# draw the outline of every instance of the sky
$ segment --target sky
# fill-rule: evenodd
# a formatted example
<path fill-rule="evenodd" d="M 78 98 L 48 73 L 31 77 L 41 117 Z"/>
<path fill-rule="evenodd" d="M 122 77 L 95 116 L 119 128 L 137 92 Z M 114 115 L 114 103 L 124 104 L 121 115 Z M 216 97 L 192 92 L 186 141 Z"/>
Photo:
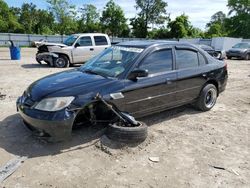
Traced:
<path fill-rule="evenodd" d="M 184 13 L 189 16 L 189 18 L 192 24 L 193 25 L 205 31 L 206 22 L 207 24 L 210 20 L 211 16 L 218 11 L 222 11 L 227 14 L 228 12 L 227 4 L 227 0 L 163 0 L 168 2 L 167 12 L 170 13 L 171 20 L 178 16 Z M 122 7 L 125 13 L 126 18 L 130 18 L 134 17 L 137 13 L 135 7 L 135 0 L 113 0 Z M 8 4 L 10 6 L 20 7 L 24 3 L 31 3 L 36 4 L 38 8 L 45 9 L 48 7 L 46 0 L 5 0 Z M 103 8 L 108 1 L 109 0 L 69 0 L 70 3 L 74 4 L 78 7 L 80 7 L 84 4 L 92 4 L 96 6 L 101 13 Z"/>

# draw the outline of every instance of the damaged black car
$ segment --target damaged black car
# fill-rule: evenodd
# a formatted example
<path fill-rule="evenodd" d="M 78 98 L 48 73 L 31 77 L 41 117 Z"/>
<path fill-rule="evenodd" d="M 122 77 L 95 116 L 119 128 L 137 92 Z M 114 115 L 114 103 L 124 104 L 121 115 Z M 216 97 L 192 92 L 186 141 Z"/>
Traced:
<path fill-rule="evenodd" d="M 102 123 L 110 127 L 108 135 L 112 138 L 124 138 L 143 140 L 146 135 L 146 125 L 140 122 L 136 127 L 137 122 L 133 117 L 137 118 L 186 104 L 193 103 L 199 109 L 203 111 L 207 111 L 213 108 L 220 93 L 225 90 L 227 79 L 227 66 L 225 62 L 217 60 L 198 47 L 190 44 L 175 42 L 153 41 L 131 41 L 118 44 L 107 49 L 78 68 L 50 75 L 35 82 L 28 87 L 17 101 L 17 108 L 21 115 L 26 125 L 31 129 L 39 133 L 39 135 L 57 141 L 69 138 L 74 127 L 90 124 Z M 130 135 L 125 126 L 120 126 L 119 121 L 124 119 L 128 120 L 130 124 L 138 134 Z"/>

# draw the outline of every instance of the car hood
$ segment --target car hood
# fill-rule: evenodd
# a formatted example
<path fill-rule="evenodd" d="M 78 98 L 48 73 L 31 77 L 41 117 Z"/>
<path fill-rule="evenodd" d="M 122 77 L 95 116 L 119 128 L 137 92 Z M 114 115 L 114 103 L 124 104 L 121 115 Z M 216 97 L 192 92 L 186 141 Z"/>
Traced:
<path fill-rule="evenodd" d="M 96 88 L 100 88 L 101 85 L 106 85 L 109 83 L 114 81 L 115 80 L 109 78 L 105 78 L 101 76 L 92 74 L 89 74 L 79 71 L 79 69 L 73 69 L 75 70 L 66 71 L 50 75 L 39 80 L 30 85 L 26 91 L 26 93 L 28 93 L 32 100 L 37 101 L 39 101 L 44 98 L 49 97 L 72 96 L 78 96 L 76 95 L 81 94 L 83 95 L 96 90 Z"/>

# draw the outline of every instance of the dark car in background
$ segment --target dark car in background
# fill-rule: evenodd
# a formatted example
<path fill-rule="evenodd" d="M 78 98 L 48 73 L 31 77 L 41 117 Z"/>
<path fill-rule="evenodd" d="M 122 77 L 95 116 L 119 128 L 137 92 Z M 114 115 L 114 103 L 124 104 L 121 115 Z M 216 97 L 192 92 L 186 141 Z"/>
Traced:
<path fill-rule="evenodd" d="M 79 68 L 74 69 L 50 75 L 35 82 L 28 87 L 23 94 L 17 101 L 17 107 L 25 123 L 34 130 L 38 130 L 41 134 L 50 137 L 57 137 L 57 140 L 62 140 L 70 135 L 73 127 L 80 124 L 85 125 L 84 121 L 105 120 L 108 122 L 112 115 L 107 109 L 96 100 L 95 95 L 100 94 L 105 101 L 120 111 L 128 113 L 137 118 L 161 111 L 190 103 L 193 103 L 200 111 L 207 111 L 213 108 L 220 93 L 225 90 L 227 82 L 227 66 L 225 62 L 217 60 L 198 47 L 190 44 L 176 42 L 146 41 L 131 41 L 118 44 L 107 49 L 97 56 L 93 58 Z"/>
<path fill-rule="evenodd" d="M 207 45 L 201 44 L 197 46 L 199 47 L 205 51 L 210 55 L 213 57 L 215 57 L 217 59 L 222 60 L 226 58 L 226 52 L 224 51 L 215 50 L 213 47 Z"/>
<path fill-rule="evenodd" d="M 250 43 L 245 43 L 246 42 L 242 43 L 239 43 L 235 45 L 230 49 L 226 52 L 226 53 L 228 59 L 237 58 L 248 60 L 250 60 Z"/>

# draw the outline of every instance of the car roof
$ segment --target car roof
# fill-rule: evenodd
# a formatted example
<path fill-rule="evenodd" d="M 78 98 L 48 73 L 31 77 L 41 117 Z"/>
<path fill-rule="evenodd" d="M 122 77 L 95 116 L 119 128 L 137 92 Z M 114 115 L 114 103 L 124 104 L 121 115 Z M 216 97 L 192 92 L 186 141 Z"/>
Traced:
<path fill-rule="evenodd" d="M 75 34 L 71 34 L 78 37 L 79 36 L 98 36 L 96 35 L 101 36 L 108 36 L 106 34 L 100 33 L 79 33 Z"/>
<path fill-rule="evenodd" d="M 131 47 L 140 48 L 147 48 L 151 46 L 164 45 L 183 45 L 193 47 L 195 46 L 189 43 L 180 42 L 176 41 L 159 40 L 136 40 L 134 41 L 128 41 L 119 43 L 116 45 L 121 46 Z"/>

